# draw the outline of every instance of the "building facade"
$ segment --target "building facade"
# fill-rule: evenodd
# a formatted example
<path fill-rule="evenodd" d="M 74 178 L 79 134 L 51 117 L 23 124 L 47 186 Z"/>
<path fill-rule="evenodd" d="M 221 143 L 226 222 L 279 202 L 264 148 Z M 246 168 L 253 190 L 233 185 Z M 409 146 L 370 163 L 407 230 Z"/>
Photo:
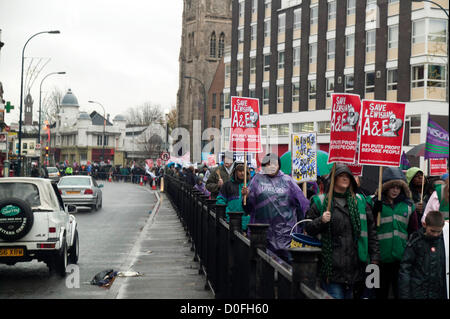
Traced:
<path fill-rule="evenodd" d="M 243 96 L 260 98 L 263 152 L 274 151 L 281 155 L 290 148 L 289 133 L 314 131 L 318 132 L 318 142 L 321 149 L 328 151 L 330 124 L 331 92 L 344 92 L 358 94 L 362 98 L 406 102 L 405 150 L 425 142 L 428 113 L 438 119 L 448 131 L 448 84 L 446 80 L 448 60 L 447 44 L 448 39 L 447 16 L 443 11 L 429 3 L 393 0 L 233 0 L 232 41 L 225 54 L 224 118 L 222 122 L 222 148 L 227 150 L 230 124 L 230 96 Z M 448 1 L 434 0 L 443 6 L 448 9 Z M 419 163 L 424 168 L 423 157 Z"/>

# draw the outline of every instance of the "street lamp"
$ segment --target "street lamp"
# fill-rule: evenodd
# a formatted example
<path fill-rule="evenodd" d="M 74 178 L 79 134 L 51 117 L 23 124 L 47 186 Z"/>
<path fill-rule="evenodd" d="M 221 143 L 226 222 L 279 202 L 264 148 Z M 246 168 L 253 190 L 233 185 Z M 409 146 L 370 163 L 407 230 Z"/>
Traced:
<path fill-rule="evenodd" d="M 169 149 L 168 136 L 168 132 L 169 124 L 168 126 L 169 114 L 169 110 L 167 109 L 165 109 L 165 113 L 166 127 L 166 150 L 168 153 Z"/>
<path fill-rule="evenodd" d="M 18 169 L 17 176 L 21 176 L 21 151 L 22 147 L 21 143 L 22 139 L 22 125 L 23 103 L 23 82 L 24 60 L 24 55 L 25 49 L 30 40 L 36 36 L 40 34 L 48 33 L 49 34 L 60 34 L 60 31 L 56 30 L 52 30 L 54 31 L 45 31 L 39 32 L 30 37 L 25 44 L 22 51 L 21 66 L 21 83 L 20 104 L 19 126 L 19 132 L 18 137 L 19 141 L 18 156 Z"/>
<path fill-rule="evenodd" d="M 103 131 L 103 135 L 102 146 L 103 144 L 102 151 L 102 161 L 105 162 L 105 137 L 106 119 L 106 114 L 105 109 L 101 103 L 93 101 L 89 101 L 87 102 L 92 103 L 100 105 L 102 107 L 104 114 L 104 120 Z"/>
<path fill-rule="evenodd" d="M 449 31 L 450 25 L 449 20 L 450 22 L 449 12 L 443 7 L 440 4 L 430 0 L 410 0 L 413 2 L 428 2 L 433 4 L 440 8 L 446 15 L 447 17 L 447 34 L 449 34 L 450 30 Z M 447 77 L 446 81 L 447 89 L 446 91 L 447 95 L 446 100 L 449 101 L 449 88 L 450 84 L 449 79 L 449 56 L 448 43 L 447 46 L 447 60 L 446 77 Z M 449 41 L 447 35 L 447 42 Z"/>
<path fill-rule="evenodd" d="M 40 86 L 39 105 L 39 115 L 38 134 L 37 143 L 40 144 L 41 144 L 41 134 L 40 136 L 41 128 L 41 101 L 42 89 L 42 85 L 45 79 L 50 76 L 52 75 L 59 74 L 66 74 L 66 72 L 53 72 L 48 74 L 42 79 Z M 42 150 L 42 147 L 41 148 Z"/>

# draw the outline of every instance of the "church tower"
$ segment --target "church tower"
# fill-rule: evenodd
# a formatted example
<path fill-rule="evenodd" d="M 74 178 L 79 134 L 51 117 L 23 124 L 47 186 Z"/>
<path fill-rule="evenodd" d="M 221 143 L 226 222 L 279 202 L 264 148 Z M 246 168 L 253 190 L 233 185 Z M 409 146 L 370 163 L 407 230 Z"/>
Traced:
<path fill-rule="evenodd" d="M 217 69 L 224 55 L 225 47 L 231 45 L 232 5 L 232 0 L 184 0 L 182 27 L 182 41 L 179 58 L 179 87 L 177 98 L 178 127 L 186 128 L 190 135 L 190 150 L 182 150 L 183 156 L 186 151 L 190 151 L 192 160 L 193 156 L 193 120 L 201 120 L 201 132 L 212 124 L 206 123 L 207 113 L 207 95 Z"/>
<path fill-rule="evenodd" d="M 24 105 L 25 103 L 24 121 L 24 125 L 32 125 L 33 117 L 33 105 L 34 101 L 30 93 L 29 92 L 25 98 Z"/>

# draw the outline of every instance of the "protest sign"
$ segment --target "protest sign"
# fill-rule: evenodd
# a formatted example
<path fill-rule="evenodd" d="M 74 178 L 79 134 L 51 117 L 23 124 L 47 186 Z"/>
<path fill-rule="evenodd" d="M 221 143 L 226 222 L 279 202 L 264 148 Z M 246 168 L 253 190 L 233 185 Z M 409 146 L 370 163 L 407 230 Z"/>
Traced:
<path fill-rule="evenodd" d="M 430 167 L 430 172 L 429 176 L 439 176 L 443 175 L 447 173 L 447 159 L 445 158 L 440 159 L 436 158 L 431 158 L 429 159 Z"/>
<path fill-rule="evenodd" d="M 383 101 L 367 100 L 362 100 L 362 114 L 360 131 L 359 154 L 358 164 L 363 165 L 373 165 L 399 167 L 401 158 L 404 132 L 405 112 L 405 103 L 400 103 Z"/>
<path fill-rule="evenodd" d="M 259 103 L 259 99 L 243 97 L 231 97 L 231 122 L 229 151 L 246 152 L 255 152 L 257 153 L 262 152 L 260 128 Z"/>
<path fill-rule="evenodd" d="M 330 142 L 328 163 L 341 162 L 351 164 L 355 162 L 357 143 L 358 130 L 359 128 L 361 109 L 361 103 L 359 95 L 341 93 L 343 94 L 338 94 L 332 93 L 331 125 L 330 132 Z"/>
<path fill-rule="evenodd" d="M 432 158 L 449 158 L 449 136 L 448 132 L 431 119 L 429 115 L 428 116 L 427 135 L 426 140 L 424 157 L 425 159 Z"/>
<path fill-rule="evenodd" d="M 315 181 L 317 180 L 317 135 L 315 131 L 310 133 L 293 134 L 291 139 L 292 143 L 291 151 L 292 161 L 292 177 L 297 183 Z"/>

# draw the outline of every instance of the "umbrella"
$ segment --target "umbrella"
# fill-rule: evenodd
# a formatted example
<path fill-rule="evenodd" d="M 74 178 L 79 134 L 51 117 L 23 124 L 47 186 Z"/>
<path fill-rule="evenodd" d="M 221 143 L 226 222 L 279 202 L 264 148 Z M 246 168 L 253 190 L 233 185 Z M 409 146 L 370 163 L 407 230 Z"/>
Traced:
<path fill-rule="evenodd" d="M 417 145 L 407 152 L 406 153 L 407 156 L 417 157 L 424 156 L 425 150 L 425 143 L 423 143 L 418 145 Z"/>
<path fill-rule="evenodd" d="M 291 155 L 291 151 L 286 151 L 280 158 L 281 166 L 280 170 L 284 173 L 288 175 L 291 175 L 292 166 Z"/>
<path fill-rule="evenodd" d="M 401 156 L 400 167 L 403 170 L 407 170 L 411 167 L 406 154 L 404 150 Z"/>
<path fill-rule="evenodd" d="M 327 164 L 328 160 L 328 153 L 324 151 L 320 150 L 318 150 L 317 153 L 317 170 L 318 176 L 321 176 L 328 175 L 331 171 L 333 164 Z"/>

